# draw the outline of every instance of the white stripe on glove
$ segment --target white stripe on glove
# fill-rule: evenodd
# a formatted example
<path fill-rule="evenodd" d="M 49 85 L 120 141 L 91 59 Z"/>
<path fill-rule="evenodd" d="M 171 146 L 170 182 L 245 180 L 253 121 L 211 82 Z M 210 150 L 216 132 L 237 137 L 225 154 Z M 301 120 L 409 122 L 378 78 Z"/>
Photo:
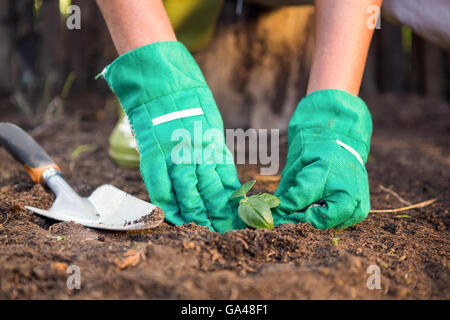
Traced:
<path fill-rule="evenodd" d="M 338 144 L 348 151 L 353 154 L 362 165 L 364 165 L 363 161 L 361 157 L 356 150 L 355 150 L 351 147 L 339 140 L 336 140 L 337 144 Z"/>
<path fill-rule="evenodd" d="M 183 110 L 169 113 L 152 119 L 153 125 L 156 126 L 163 123 L 178 119 L 183 118 L 200 115 L 204 115 L 202 108 L 193 108 L 191 109 Z"/>

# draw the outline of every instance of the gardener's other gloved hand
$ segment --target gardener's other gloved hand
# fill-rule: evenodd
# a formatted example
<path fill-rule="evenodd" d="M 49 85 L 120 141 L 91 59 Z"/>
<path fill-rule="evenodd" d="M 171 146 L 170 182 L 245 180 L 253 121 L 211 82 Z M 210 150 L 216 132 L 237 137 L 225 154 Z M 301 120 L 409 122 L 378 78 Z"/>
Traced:
<path fill-rule="evenodd" d="M 364 219 L 370 210 L 370 204 L 368 178 L 365 166 L 369 152 L 372 129 L 372 123 L 370 114 L 364 102 L 358 97 L 341 90 L 322 90 L 311 93 L 301 100 L 289 123 L 288 136 L 289 146 L 286 166 L 281 175 L 281 182 L 275 194 L 282 200 L 280 206 L 275 210 L 274 217 L 275 225 L 291 222 L 308 222 L 315 227 L 320 229 L 335 228 L 345 228 L 358 223 Z"/>
<path fill-rule="evenodd" d="M 232 192 L 240 186 L 232 156 L 226 146 L 222 119 L 211 92 L 195 60 L 183 45 L 178 41 L 156 42 L 129 52 L 121 56 L 104 70 L 103 75 L 108 83 L 119 99 L 128 117 L 136 138 L 141 156 L 140 170 L 152 202 L 162 208 L 165 214 L 166 220 L 176 225 L 193 222 L 222 233 L 229 230 L 244 228 L 244 224 L 237 215 L 237 205 L 229 200 Z"/>

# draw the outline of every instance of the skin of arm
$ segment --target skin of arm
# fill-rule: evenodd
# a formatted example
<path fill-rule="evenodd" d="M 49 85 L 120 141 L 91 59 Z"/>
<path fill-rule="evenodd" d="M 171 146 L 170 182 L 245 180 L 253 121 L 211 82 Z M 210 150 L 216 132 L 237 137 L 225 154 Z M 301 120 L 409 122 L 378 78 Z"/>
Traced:
<path fill-rule="evenodd" d="M 176 37 L 162 2 L 162 0 L 97 0 L 98 5 L 103 15 L 109 30 L 115 46 L 120 55 L 140 47 L 153 43 L 161 41 L 175 41 Z"/>
<path fill-rule="evenodd" d="M 358 95 L 362 79 L 369 47 L 374 29 L 368 27 L 367 22 L 370 16 L 369 6 L 381 6 L 382 0 L 315 0 L 315 44 L 310 75 L 308 85 L 307 94 L 318 90 L 329 89 L 338 89 L 346 91 L 354 95 Z"/>
<path fill-rule="evenodd" d="M 366 11 L 371 6 L 381 6 L 382 0 L 316 0 L 315 35 L 315 45 L 311 70 L 308 85 L 307 94 L 321 89 L 340 89 L 358 96 L 368 51 L 374 29 L 369 28 L 366 24 L 371 15 Z M 161 0 L 97 0 L 119 55 L 140 47 L 159 41 L 175 41 L 176 37 Z"/>

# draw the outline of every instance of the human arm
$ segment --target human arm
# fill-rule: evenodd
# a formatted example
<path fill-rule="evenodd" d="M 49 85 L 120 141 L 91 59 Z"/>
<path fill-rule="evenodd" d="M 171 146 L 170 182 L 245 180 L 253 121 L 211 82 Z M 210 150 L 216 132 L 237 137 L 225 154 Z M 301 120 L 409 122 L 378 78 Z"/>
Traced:
<path fill-rule="evenodd" d="M 177 225 L 193 222 L 208 227 L 212 230 L 223 232 L 244 227 L 243 222 L 238 218 L 235 203 L 230 200 L 231 193 L 240 186 L 235 167 L 223 137 L 223 123 L 218 109 L 199 67 L 184 45 L 177 41 L 163 7 L 161 0 L 98 0 L 101 9 L 120 57 L 111 64 L 101 73 L 119 99 L 128 117 L 135 134 L 141 158 L 140 170 L 152 202 L 162 208 L 168 221 Z M 204 139 L 208 132 L 215 132 L 216 136 L 211 140 Z M 179 162 L 177 150 L 188 156 Z M 213 149 L 214 154 L 203 154 Z M 199 150 L 202 158 L 196 157 Z"/>
<path fill-rule="evenodd" d="M 369 153 L 372 128 L 372 120 L 366 105 L 357 95 L 359 90 L 370 41 L 374 30 L 367 27 L 368 14 L 366 9 L 371 5 L 382 5 L 380 0 L 343 1 L 323 0 L 316 0 L 316 41 L 308 87 L 308 95 L 300 102 L 289 123 L 289 147 L 286 165 L 276 194 L 281 198 L 281 205 L 275 210 L 274 220 L 276 225 L 288 222 L 308 222 L 319 229 L 348 227 L 364 220 L 370 209 L 369 187 L 367 173 L 364 165 Z"/>

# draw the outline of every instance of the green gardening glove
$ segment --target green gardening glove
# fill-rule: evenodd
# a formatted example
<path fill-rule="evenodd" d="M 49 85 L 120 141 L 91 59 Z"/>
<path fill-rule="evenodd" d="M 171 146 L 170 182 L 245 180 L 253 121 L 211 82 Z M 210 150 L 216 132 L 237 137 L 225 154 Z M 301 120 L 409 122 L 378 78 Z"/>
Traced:
<path fill-rule="evenodd" d="M 240 186 L 232 156 L 226 146 L 222 119 L 213 97 L 199 68 L 192 56 L 180 42 L 171 41 L 155 43 L 132 51 L 123 55 L 106 68 L 102 74 L 120 101 L 128 117 L 136 138 L 141 158 L 140 163 L 140 170 L 152 202 L 162 208 L 165 214 L 166 220 L 176 225 L 193 222 L 222 233 L 229 230 L 244 228 L 246 224 L 237 216 L 237 203 L 231 202 L 230 197 L 231 193 Z"/>
<path fill-rule="evenodd" d="M 275 225 L 291 222 L 308 222 L 313 226 L 320 229 L 335 228 L 345 228 L 358 223 L 364 219 L 370 210 L 368 176 L 364 165 L 368 158 L 372 128 L 372 123 L 370 114 L 364 102 L 359 98 L 344 91 L 336 90 L 315 91 L 302 99 L 292 117 L 289 124 L 288 135 L 289 146 L 286 166 L 282 173 L 280 184 L 275 194 L 282 200 L 280 206 L 275 210 L 274 217 Z"/>

